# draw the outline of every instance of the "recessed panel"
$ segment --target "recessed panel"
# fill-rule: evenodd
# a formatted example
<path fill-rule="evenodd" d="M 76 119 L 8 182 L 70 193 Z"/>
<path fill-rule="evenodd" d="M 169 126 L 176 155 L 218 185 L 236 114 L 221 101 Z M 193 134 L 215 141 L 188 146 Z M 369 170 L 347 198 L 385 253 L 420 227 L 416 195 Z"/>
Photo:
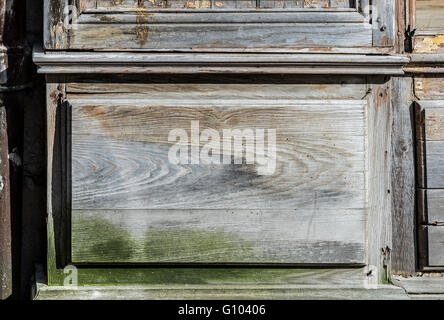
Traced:
<path fill-rule="evenodd" d="M 180 99 L 167 95 L 162 99 L 129 95 L 112 98 L 88 95 L 71 100 L 72 128 L 72 260 L 81 263 L 244 263 L 253 264 L 276 263 L 305 264 L 363 264 L 365 260 L 366 182 L 366 103 L 361 100 L 270 100 L 255 94 L 256 99 L 223 99 L 213 100 L 202 97 L 206 85 L 202 85 L 199 92 L 187 92 Z"/>

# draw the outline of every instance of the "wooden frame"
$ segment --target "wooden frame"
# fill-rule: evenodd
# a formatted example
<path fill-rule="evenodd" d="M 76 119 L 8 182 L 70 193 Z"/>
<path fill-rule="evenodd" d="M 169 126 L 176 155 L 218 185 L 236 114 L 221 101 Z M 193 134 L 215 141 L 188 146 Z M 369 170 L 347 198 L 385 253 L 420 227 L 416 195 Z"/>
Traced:
<path fill-rule="evenodd" d="M 226 10 L 192 9 L 181 11 L 166 9 L 158 9 L 124 8 L 108 10 L 96 9 L 93 1 L 45 0 L 45 33 L 44 46 L 46 50 L 77 49 L 110 50 L 117 51 L 128 50 L 202 52 L 306 52 L 309 47 L 311 52 L 378 52 L 391 50 L 395 42 L 394 1 L 380 0 L 373 6 L 373 17 L 369 11 L 368 0 L 355 1 L 355 8 L 346 9 L 272 9 L 250 10 L 232 9 Z M 305 41 L 309 36 L 310 42 Z"/>
<path fill-rule="evenodd" d="M 420 269 L 425 271 L 444 270 L 444 261 L 441 242 L 443 237 L 443 233 L 444 215 L 442 217 L 444 197 L 444 185 L 442 181 L 441 173 L 444 166 L 443 158 L 444 134 L 442 127 L 442 119 L 444 111 L 444 100 L 422 100 L 416 103 L 417 173 L 417 182 L 418 232 L 419 260 L 419 265 Z"/>
<path fill-rule="evenodd" d="M 34 61 L 39 67 L 38 73 L 51 74 L 70 74 L 74 73 L 87 74 L 115 73 L 134 74 L 158 73 L 171 74 L 202 73 L 248 73 L 253 74 L 258 73 L 265 74 L 343 74 L 390 75 L 404 75 L 402 67 L 409 62 L 409 58 L 396 56 L 345 55 L 335 54 L 242 54 L 227 53 L 221 54 L 175 53 L 140 53 L 118 52 L 114 53 L 108 52 L 43 52 L 40 48 L 35 48 L 33 57 Z"/>
<path fill-rule="evenodd" d="M 392 116 L 390 95 L 391 83 L 380 76 L 362 77 L 362 81 L 367 82 L 370 94 L 365 97 L 368 102 L 368 136 L 366 145 L 368 146 L 367 181 L 369 190 L 367 232 L 367 266 L 350 270 L 354 280 L 344 286 L 355 286 L 364 287 L 388 282 L 391 276 L 390 265 L 391 237 L 391 197 L 389 192 L 391 177 L 391 130 Z M 68 104 L 65 93 L 65 85 L 74 80 L 85 79 L 86 75 L 79 77 L 56 75 L 47 75 L 48 163 L 48 217 L 48 284 L 54 286 L 63 284 L 65 274 L 63 268 L 70 263 L 70 250 L 68 217 L 70 208 L 69 191 L 66 187 L 69 176 L 66 169 L 67 159 L 69 159 L 69 113 L 66 112 Z M 120 267 L 106 268 L 98 267 L 79 267 L 79 280 L 82 285 L 124 284 L 171 285 L 182 288 L 181 284 L 200 283 L 215 283 L 219 289 L 235 280 L 241 286 L 247 284 L 257 290 L 257 279 L 261 279 L 277 290 L 282 290 L 291 277 L 309 272 L 315 278 L 325 272 L 330 272 L 333 279 L 342 275 L 347 269 L 317 269 L 312 266 L 248 267 L 211 267 L 165 268 L 161 266 L 145 267 Z M 287 295 L 291 296 L 291 287 Z M 298 282 L 293 289 L 303 282 Z"/>

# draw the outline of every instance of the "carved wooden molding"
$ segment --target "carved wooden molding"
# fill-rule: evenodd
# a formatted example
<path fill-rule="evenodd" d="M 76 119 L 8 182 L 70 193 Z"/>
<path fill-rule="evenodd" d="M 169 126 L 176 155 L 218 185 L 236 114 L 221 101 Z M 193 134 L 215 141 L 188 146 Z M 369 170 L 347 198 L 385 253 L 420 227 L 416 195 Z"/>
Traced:
<path fill-rule="evenodd" d="M 36 48 L 33 55 L 34 61 L 39 67 L 39 73 L 50 74 L 99 73 L 236 73 L 287 74 L 376 74 L 399 75 L 405 74 L 402 67 L 409 62 L 408 58 L 401 56 L 345 55 L 333 54 L 234 54 L 230 53 L 222 54 L 168 53 L 102 52 L 44 52 Z"/>
<path fill-rule="evenodd" d="M 265 50 L 272 52 L 282 50 L 293 52 L 310 48 L 319 52 L 326 51 L 345 52 L 350 49 L 367 52 L 379 51 L 393 48 L 395 41 L 394 1 L 380 0 L 373 4 L 368 0 L 357 0 L 353 2 L 335 1 L 337 4 L 330 7 L 331 2 L 319 1 L 305 7 L 283 6 L 274 1 L 249 1 L 249 6 L 243 7 L 237 4 L 222 8 L 225 2 L 204 1 L 196 7 L 191 0 L 177 7 L 166 1 L 152 1 L 126 2 L 83 0 L 45 0 L 45 19 L 44 48 L 52 50 L 77 49 L 113 50 L 182 51 L 238 52 L 242 51 L 253 52 Z M 263 7 L 266 2 L 273 5 Z"/>

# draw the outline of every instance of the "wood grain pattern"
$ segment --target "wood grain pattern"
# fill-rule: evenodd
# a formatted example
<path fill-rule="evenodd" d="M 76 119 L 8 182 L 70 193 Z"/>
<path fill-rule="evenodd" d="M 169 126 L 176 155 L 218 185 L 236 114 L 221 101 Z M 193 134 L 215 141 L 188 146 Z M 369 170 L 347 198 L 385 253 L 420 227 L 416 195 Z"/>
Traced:
<path fill-rule="evenodd" d="M 364 264 L 365 220 L 360 209 L 341 210 L 324 208 L 310 210 L 306 209 L 285 209 L 277 208 L 266 210 L 102 210 L 73 210 L 72 257 L 74 263 L 200 263 L 208 264 L 221 263 L 235 264 L 244 263 L 262 264 L 271 263 L 292 263 L 300 265 L 327 264 L 337 264 L 360 265 Z"/>
<path fill-rule="evenodd" d="M 58 49 L 56 50 L 66 49 L 68 46 L 67 35 L 67 31 L 64 25 L 64 17 L 63 13 L 65 8 L 68 4 L 68 0 L 44 0 L 44 11 L 43 9 L 44 17 L 44 26 L 43 30 L 44 42 L 44 47 L 47 49 Z"/>
<path fill-rule="evenodd" d="M 261 300 L 339 300 L 394 300 L 415 299 L 408 296 L 403 289 L 388 285 L 379 286 L 378 289 L 370 290 L 363 288 L 344 288 L 339 290 L 335 287 L 325 288 L 307 287 L 275 288 L 252 286 L 248 288 L 237 288 L 221 286 L 211 286 L 203 287 L 187 286 L 167 288 L 163 287 L 140 287 L 134 286 L 128 287 L 116 286 L 118 287 L 106 286 L 94 287 L 88 286 L 84 286 L 74 289 L 61 286 L 59 287 L 54 287 L 43 285 L 39 289 L 36 300 L 144 300 Z"/>
<path fill-rule="evenodd" d="M 418 102 L 416 115 L 417 139 L 417 176 L 418 184 L 420 188 L 417 193 L 418 197 L 418 211 L 419 219 L 422 224 L 419 231 L 419 237 L 418 242 L 419 246 L 420 264 L 422 268 L 439 268 L 444 266 L 444 233 L 441 225 L 443 208 L 442 198 L 444 194 L 442 192 L 444 185 L 443 181 L 444 177 L 444 100 L 422 100 Z M 423 87 L 431 81 L 432 84 L 436 83 L 436 79 L 431 77 L 419 80 L 416 86 L 420 88 L 420 92 L 427 98 L 431 97 L 436 96 L 441 99 L 439 90 L 434 85 L 430 89 Z M 430 188 L 425 191 L 424 188 Z"/>
<path fill-rule="evenodd" d="M 191 14 L 187 12 L 171 14 L 165 14 L 165 12 L 153 12 L 149 14 L 149 24 L 200 24 L 231 23 L 243 24 L 252 23 L 313 23 L 362 23 L 362 15 L 354 11 L 346 12 L 337 11 L 333 12 L 306 12 L 302 11 L 290 12 L 283 11 L 278 14 L 271 14 L 266 11 L 263 10 L 255 12 L 236 12 L 228 14 L 223 12 L 201 12 L 198 14 Z M 127 24 L 134 25 L 138 23 L 138 15 L 130 12 L 128 13 L 106 13 L 107 21 L 112 21 L 113 24 Z M 80 17 L 77 23 L 84 24 L 99 24 L 103 23 L 103 15 L 98 14 L 86 14 Z"/>
<path fill-rule="evenodd" d="M 365 101 L 279 101 L 279 108 L 274 100 L 206 100 L 198 95 L 175 100 L 174 96 L 158 100 L 132 99 L 130 95 L 105 99 L 99 96 L 71 99 L 72 111 L 73 233 L 73 258 L 85 262 L 167 262 L 334 263 L 364 263 L 366 187 L 364 178 L 365 164 L 364 134 L 365 130 Z M 221 166 L 195 165 L 175 166 L 168 162 L 168 132 L 174 128 L 189 128 L 191 120 L 200 119 L 201 130 L 208 128 L 277 128 L 277 171 L 273 176 L 258 176 L 252 165 L 231 165 Z M 87 250 L 92 245 L 102 246 L 88 236 L 91 232 L 82 233 L 85 214 L 91 222 L 103 219 L 118 229 L 121 234 L 122 251 Z M 180 237 L 182 233 L 185 257 L 177 253 L 170 257 L 154 244 Z M 137 244 L 127 246 L 128 236 L 140 233 L 153 237 L 153 252 L 147 249 L 144 241 L 135 239 Z M 310 234 L 310 225 L 318 231 L 312 240 L 298 238 L 296 230 Z M 338 242 L 332 233 L 320 226 L 327 220 L 332 230 L 337 230 Z M 153 230 L 136 231 L 136 219 L 141 225 L 152 226 Z M 239 226 L 239 230 L 225 220 L 228 212 L 232 212 L 231 221 Z M 310 218 L 314 212 L 322 218 L 318 223 Z M 285 224 L 291 226 L 286 237 L 282 232 Z M 138 248 L 134 253 L 125 248 Z M 250 225 L 245 221 L 258 221 Z M 100 239 L 112 241 L 112 237 Z M 131 221 L 130 215 L 138 216 Z M 312 221 L 304 226 L 303 222 Z"/>
<path fill-rule="evenodd" d="M 434 267 L 444 267 L 444 226 L 428 226 L 428 233 L 429 241 L 428 245 L 429 251 L 429 266 Z"/>
<path fill-rule="evenodd" d="M 390 253 L 392 246 L 392 210 L 391 185 L 391 171 L 392 165 L 391 144 L 393 119 L 391 98 L 392 84 L 390 81 L 380 81 L 376 78 L 369 78 L 371 93 L 367 96 L 368 102 L 368 128 L 366 141 L 368 149 L 367 154 L 368 158 L 367 163 L 367 184 L 369 192 L 368 203 L 367 238 L 368 249 L 367 257 L 368 265 L 374 268 L 375 276 L 375 284 L 389 281 L 391 273 L 390 266 Z"/>
<path fill-rule="evenodd" d="M 325 77 L 303 76 L 304 75 L 294 76 L 288 75 L 284 79 L 280 76 L 269 75 L 265 78 L 261 76 L 238 77 L 220 75 L 215 82 L 213 78 L 204 78 L 200 81 L 212 81 L 216 83 L 192 83 L 193 79 L 185 76 L 175 75 L 168 78 L 157 79 L 160 83 L 140 83 L 140 78 L 128 76 L 128 83 L 122 83 L 120 79 L 111 79 L 104 81 L 97 79 L 87 82 L 80 82 L 74 81 L 68 84 L 66 90 L 74 99 L 81 98 L 80 94 L 95 93 L 102 93 L 112 97 L 117 97 L 123 94 L 146 94 L 155 100 L 164 98 L 166 94 L 171 99 L 180 99 L 186 91 L 193 95 L 195 100 L 204 99 L 211 100 L 242 99 L 283 99 L 287 100 L 296 99 L 337 99 L 341 100 L 352 99 L 358 100 L 365 96 L 367 88 L 359 77 L 340 77 L 329 83 L 325 83 Z M 233 83 L 223 83 L 224 79 Z"/>
<path fill-rule="evenodd" d="M 35 286 L 33 298 L 37 300 L 68 299 L 181 299 L 193 300 L 206 299 L 407 299 L 408 297 L 403 289 L 392 285 L 380 285 L 376 288 L 369 290 L 367 286 L 369 276 L 367 268 L 324 268 L 320 269 L 247 267 L 239 268 L 232 267 L 226 268 L 135 268 L 128 269 L 116 268 L 106 268 L 78 268 L 79 286 L 75 288 L 63 286 L 59 284 L 46 285 L 43 272 L 37 269 Z M 110 286 L 109 277 L 120 285 Z M 90 282 L 82 282 L 86 278 Z"/>
<path fill-rule="evenodd" d="M 437 275 L 435 276 L 412 277 L 408 278 L 398 277 L 394 277 L 394 284 L 399 286 L 405 289 L 408 294 L 412 294 L 414 296 L 425 295 L 420 298 L 425 299 L 435 299 L 435 297 L 441 300 L 444 298 L 444 281 L 444 277 L 441 275 Z M 432 296 L 433 295 L 441 295 L 440 297 Z"/>
<path fill-rule="evenodd" d="M 79 9 L 80 7 L 80 12 L 83 12 L 88 9 L 93 9 L 97 8 L 97 0 L 76 0 L 77 4 L 76 4 Z"/>
<path fill-rule="evenodd" d="M 397 77 L 392 79 L 393 85 L 393 120 L 392 143 L 392 167 L 391 180 L 393 236 L 392 244 L 393 246 L 391 261 L 392 265 L 392 272 L 395 274 L 414 274 L 416 267 L 416 256 L 415 237 L 416 227 L 415 204 L 415 189 L 416 185 L 415 174 L 415 152 L 414 129 L 415 117 L 412 93 L 412 78 L 405 78 Z"/>
<path fill-rule="evenodd" d="M 444 35 L 440 31 L 437 35 L 435 31 L 430 32 L 432 33 L 425 32 L 414 37 L 414 53 L 423 54 L 444 54 Z M 431 67 L 429 72 L 433 72 Z"/>
<path fill-rule="evenodd" d="M 232 107 L 234 101 L 181 101 L 179 106 L 173 106 L 171 102 L 152 100 L 148 106 L 137 106 L 139 100 L 119 99 L 102 100 L 81 100 L 73 101 L 73 171 L 76 175 L 73 179 L 73 208 L 87 209 L 102 208 L 159 208 L 176 209 L 182 206 L 197 208 L 270 208 L 276 206 L 290 208 L 307 201 L 311 204 L 314 190 L 331 190 L 337 197 L 352 200 L 349 205 L 356 205 L 352 199 L 361 199 L 362 206 L 364 185 L 364 121 L 363 107 L 361 101 L 351 105 L 345 101 L 300 103 L 279 101 L 282 107 L 275 107 L 275 101 L 246 107 L 246 101 L 236 100 L 235 104 L 243 107 Z M 263 128 L 277 128 L 277 167 L 275 175 L 268 177 L 256 175 L 256 168 L 252 165 L 211 167 L 191 165 L 187 166 L 171 165 L 167 158 L 170 145 L 167 140 L 169 132 L 176 128 L 189 129 L 191 121 L 200 119 L 201 130 L 213 128 L 219 131 L 224 129 Z M 214 181 L 210 190 L 205 180 Z M 190 185 L 194 180 L 194 188 L 190 191 Z M 331 191 L 324 195 L 329 200 Z"/>
<path fill-rule="evenodd" d="M 416 114 L 417 114 L 416 119 L 416 133 L 417 139 L 423 140 L 427 142 L 432 141 L 444 141 L 444 100 L 421 100 L 418 104 Z"/>
<path fill-rule="evenodd" d="M 76 22 L 75 28 L 71 29 L 64 24 L 63 8 L 68 2 L 61 5 L 57 0 L 46 0 L 45 49 L 61 49 L 132 50 L 191 51 L 218 51 L 293 50 L 315 48 L 320 52 L 334 50 L 340 48 L 365 48 L 367 53 L 373 47 L 392 47 L 394 43 L 395 23 L 393 1 L 383 0 L 377 1 L 379 16 L 373 18 L 373 27 L 367 19 L 369 13 L 367 0 L 354 1 L 342 0 L 287 0 L 283 1 L 227 0 L 216 1 L 212 0 L 159 0 L 135 2 L 126 0 L 118 1 L 97 1 L 77 0 L 73 2 L 79 7 L 80 17 Z"/>
<path fill-rule="evenodd" d="M 97 3 L 98 8 L 110 8 L 114 9 L 119 8 L 166 8 L 189 9 L 194 9 L 211 8 L 217 10 L 217 9 L 242 8 L 350 8 L 352 2 L 348 0 L 260 0 L 220 0 L 216 1 L 212 0 L 167 0 L 145 1 L 139 4 L 133 0 L 121 0 L 117 1 L 113 0 L 98 0 Z"/>
<path fill-rule="evenodd" d="M 83 266 L 82 268 L 78 268 L 79 286 L 99 286 L 117 283 L 123 286 L 138 285 L 154 286 L 159 287 L 189 286 L 193 284 L 197 286 L 213 285 L 218 286 L 237 287 L 237 288 L 253 286 L 281 287 L 292 286 L 325 288 L 331 286 L 338 288 L 364 288 L 370 276 L 366 267 L 340 268 L 323 268 L 293 267 L 245 266 L 239 267 L 233 266 L 207 267 L 209 268 L 195 267 L 172 266 L 168 268 L 152 266 L 148 267 L 138 266 L 126 267 L 122 266 L 113 268 L 96 266 L 92 267 Z M 63 281 L 58 283 L 50 283 L 54 286 L 63 285 Z M 41 279 L 37 268 L 37 282 Z M 59 270 L 62 274 L 64 270 Z"/>
<path fill-rule="evenodd" d="M 444 23 L 442 19 L 444 12 L 444 2 L 440 0 L 416 0 L 416 25 L 418 29 L 432 29 L 430 28 L 444 29 Z"/>
<path fill-rule="evenodd" d="M 377 12 L 377 17 L 374 13 L 372 17 L 373 37 L 373 45 L 378 46 L 389 46 L 391 47 L 395 45 L 396 29 L 395 1 L 383 1 L 379 0 L 371 3 L 374 9 L 371 10 Z"/>
<path fill-rule="evenodd" d="M 422 100 L 426 99 L 437 100 L 442 100 L 444 97 L 444 87 L 442 84 L 442 78 L 439 76 L 428 76 L 420 75 L 414 79 L 415 84 L 415 88 L 414 88 L 416 96 Z"/>
<path fill-rule="evenodd" d="M 48 266 L 54 267 L 66 264 L 70 259 L 70 216 L 68 210 L 70 194 L 69 176 L 70 172 L 67 167 L 69 156 L 68 151 L 68 146 L 67 127 L 70 123 L 67 119 L 66 105 L 65 84 L 55 82 L 53 77 L 47 76 L 46 96 L 47 106 L 46 110 L 47 118 L 47 183 L 48 247 Z M 48 270 L 48 277 L 53 277 L 52 270 Z"/>
<path fill-rule="evenodd" d="M 323 54 L 277 53 L 273 54 L 269 52 L 281 50 L 267 48 L 261 53 L 228 53 L 216 54 L 183 52 L 179 53 L 103 52 L 44 52 L 36 49 L 33 54 L 34 61 L 40 68 L 39 73 L 74 74 L 125 74 L 129 75 L 138 74 L 197 74 L 243 74 L 248 74 L 256 76 L 260 74 L 291 74 L 294 78 L 295 74 L 313 75 L 324 74 L 355 75 L 361 74 L 372 75 L 378 74 L 397 75 L 404 75 L 402 66 L 409 62 L 409 58 L 398 56 L 359 55 L 353 54 Z M 350 53 L 356 53 L 354 48 Z M 301 52 L 307 51 L 305 47 Z M 284 48 L 281 52 L 287 52 Z"/>
<path fill-rule="evenodd" d="M 444 141 L 430 141 L 426 142 L 422 141 L 417 141 L 417 163 L 418 183 L 421 188 L 444 188 Z"/>
<path fill-rule="evenodd" d="M 440 224 L 444 223 L 444 189 L 430 189 L 426 190 L 422 189 L 418 189 L 418 211 L 421 223 L 426 224 Z"/>
<path fill-rule="evenodd" d="M 70 49 L 83 49 L 87 48 L 123 50 L 128 49 L 145 49 L 165 51 L 172 50 L 189 50 L 198 51 L 204 49 L 221 50 L 236 49 L 244 51 L 256 48 L 282 48 L 321 47 L 372 47 L 372 33 L 370 28 L 366 27 L 364 23 L 280 23 L 260 24 L 256 23 L 244 24 L 235 23 L 215 24 L 204 24 L 200 23 L 190 24 L 162 24 L 150 23 L 148 19 L 143 25 L 146 32 L 141 39 L 137 31 L 140 25 L 124 24 L 79 24 L 77 29 L 70 39 Z M 107 19 L 102 17 L 102 21 Z"/>

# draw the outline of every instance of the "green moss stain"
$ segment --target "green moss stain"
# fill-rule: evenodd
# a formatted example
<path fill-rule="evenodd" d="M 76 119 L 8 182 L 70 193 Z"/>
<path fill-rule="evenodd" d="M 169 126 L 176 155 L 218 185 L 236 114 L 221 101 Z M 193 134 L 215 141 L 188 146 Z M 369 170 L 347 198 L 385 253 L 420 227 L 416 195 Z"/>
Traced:
<path fill-rule="evenodd" d="M 251 244 L 232 233 L 213 231 L 176 229 L 171 231 L 165 230 L 149 230 L 146 234 L 144 241 L 144 257 L 146 261 L 167 262 L 224 262 L 231 261 L 236 262 L 241 261 L 253 261 L 254 255 Z"/>
<path fill-rule="evenodd" d="M 73 241 L 73 251 L 110 262 L 119 262 L 132 260 L 157 261 L 177 260 L 178 256 L 185 263 L 187 259 L 191 260 L 196 259 L 196 255 L 202 259 L 211 256 L 211 260 L 215 261 L 229 257 L 231 261 L 255 261 L 252 246 L 234 234 L 223 232 L 210 232 L 194 230 L 150 230 L 140 239 L 136 239 L 127 231 L 99 218 L 74 220 L 72 233 L 73 239 L 83 239 L 80 243 Z M 186 266 L 179 267 L 174 265 L 161 267 L 153 265 L 149 266 L 133 267 L 113 266 L 107 267 L 78 266 L 78 280 L 80 286 L 87 285 L 165 285 L 246 284 L 274 284 L 279 283 L 286 284 L 297 283 L 299 278 L 319 273 L 330 272 L 332 269 L 320 269 L 281 267 L 268 267 L 204 266 L 200 267 Z M 53 244 L 53 234 L 49 231 L 48 238 L 48 284 L 53 286 L 62 285 L 65 277 L 62 269 L 57 269 L 55 262 L 55 252 Z"/>
<path fill-rule="evenodd" d="M 247 268 L 231 267 L 204 267 L 200 268 L 194 267 L 161 267 L 125 268 L 92 268 L 80 267 L 78 271 L 79 286 L 92 285 L 161 285 L 165 286 L 170 285 L 214 285 L 231 284 L 235 285 L 248 284 L 286 284 L 297 283 L 299 278 L 311 275 L 315 273 L 321 274 L 327 272 L 331 272 L 331 269 L 284 268 L 277 268 L 251 267 Z M 50 283 L 50 285 L 63 285 L 64 274 L 62 269 L 58 269 L 57 281 Z"/>
<path fill-rule="evenodd" d="M 252 243 L 243 239 L 234 233 L 227 232 L 183 229 L 179 227 L 160 229 L 150 229 L 140 238 L 131 235 L 131 231 L 119 227 L 102 218 L 83 218 L 73 220 L 72 233 L 72 256 L 74 262 L 91 263 L 199 263 L 238 262 L 253 262 L 259 258 L 255 254 Z"/>
<path fill-rule="evenodd" d="M 80 257 L 83 260 L 94 262 L 115 262 L 130 261 L 134 254 L 137 242 L 132 239 L 131 234 L 126 230 L 115 226 L 106 220 L 98 218 L 90 218 L 88 219 L 80 219 L 73 221 L 72 230 L 72 251 L 73 261 Z"/>

